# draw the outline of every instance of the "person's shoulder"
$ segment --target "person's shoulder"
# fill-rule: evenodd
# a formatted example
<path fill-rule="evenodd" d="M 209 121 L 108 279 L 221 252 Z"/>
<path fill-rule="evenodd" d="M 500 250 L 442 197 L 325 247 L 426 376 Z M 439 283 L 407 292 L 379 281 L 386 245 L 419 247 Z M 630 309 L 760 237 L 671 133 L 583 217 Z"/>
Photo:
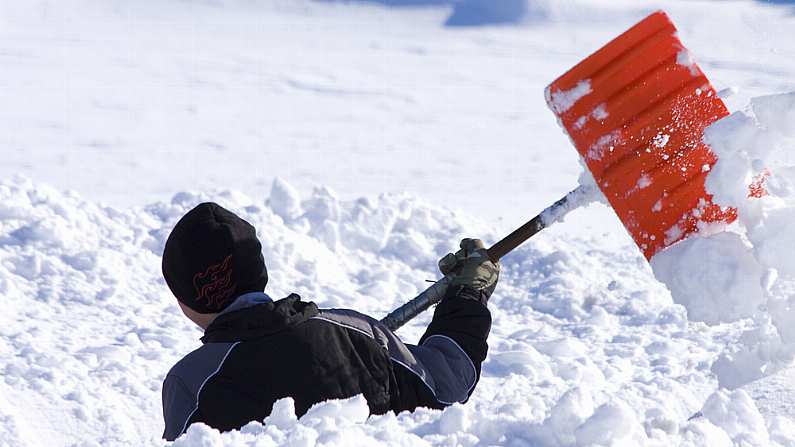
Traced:
<path fill-rule="evenodd" d="M 319 316 L 330 316 L 342 318 L 350 318 L 368 322 L 369 323 L 375 323 L 379 322 L 375 318 L 352 309 L 342 308 L 320 308 L 319 311 Z"/>
<path fill-rule="evenodd" d="M 387 349 L 391 352 L 395 352 L 404 350 L 403 342 L 382 322 L 370 316 L 351 309 L 342 309 L 335 308 L 331 309 L 321 309 L 319 315 L 314 318 L 322 319 L 350 330 L 362 333 L 372 339 L 380 346 Z"/>
<path fill-rule="evenodd" d="M 166 381 L 170 377 L 178 380 L 185 384 L 190 388 L 192 384 L 205 378 L 213 372 L 218 370 L 236 345 L 238 344 L 236 343 L 206 343 L 186 355 L 174 365 L 172 367 L 167 374 Z"/>
<path fill-rule="evenodd" d="M 320 309 L 318 315 L 313 318 L 318 319 L 325 320 L 331 323 L 364 333 L 374 339 L 374 329 L 380 325 L 379 321 L 367 315 L 351 309 L 334 308 L 328 309 Z"/>
<path fill-rule="evenodd" d="M 180 371 L 188 369 L 195 361 L 195 359 L 201 355 L 200 352 L 204 348 L 205 344 L 200 346 L 184 356 L 173 365 L 167 373 L 166 378 L 173 377 L 180 377 Z"/>

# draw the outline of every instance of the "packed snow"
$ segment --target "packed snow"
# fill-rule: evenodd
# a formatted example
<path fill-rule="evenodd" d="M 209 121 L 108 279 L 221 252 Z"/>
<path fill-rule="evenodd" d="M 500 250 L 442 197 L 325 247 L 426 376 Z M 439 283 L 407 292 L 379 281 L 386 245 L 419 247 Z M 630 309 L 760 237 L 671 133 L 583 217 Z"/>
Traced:
<path fill-rule="evenodd" d="M 362 397 L 322 403 L 297 420 L 290 399 L 279 400 L 269 418 L 225 434 L 196 423 L 173 446 L 363 445 L 660 446 L 795 446 L 795 406 L 761 405 L 744 384 L 787 366 L 795 347 L 795 263 L 784 249 L 795 242 L 786 230 L 794 217 L 792 153 L 795 77 L 795 17 L 791 5 L 770 6 L 760 2 L 543 0 L 510 2 L 423 0 L 324 1 L 266 0 L 111 2 L 33 0 L 0 3 L 0 136 L 0 293 L 6 306 L 0 322 L 0 446 L 163 445 L 160 388 L 168 368 L 199 344 L 200 332 L 180 312 L 161 277 L 160 257 L 167 234 L 182 214 L 201 201 L 212 200 L 239 213 L 258 229 L 271 278 L 267 291 L 277 298 L 293 291 L 326 307 L 350 307 L 380 318 L 437 280 L 436 260 L 470 235 L 492 243 L 581 184 L 593 188 L 593 182 L 544 102 L 544 87 L 588 54 L 655 9 L 664 8 L 679 26 L 680 36 L 735 113 L 708 130 L 707 140 L 720 157 L 707 183 L 719 204 L 738 207 L 739 222 L 728 229 L 711 229 L 655 257 L 653 272 L 600 194 L 583 194 L 561 213 L 545 217 L 553 224 L 503 260 L 501 281 L 490 305 L 495 320 L 481 382 L 468 403 L 444 409 L 369 417 Z M 427 313 L 397 331 L 406 342 L 416 342 L 429 320 Z M 748 187 L 762 175 L 767 196 L 747 200 Z M 581 86 L 556 100 L 561 108 L 587 91 Z M 597 107 L 587 119 L 605 119 Z M 466 27 L 486 22 L 510 26 Z"/>
<path fill-rule="evenodd" d="M 752 317 L 763 303 L 762 268 L 756 261 L 751 251 L 744 243 L 738 234 L 726 232 L 722 232 L 709 237 L 696 237 L 675 245 L 655 256 L 651 262 L 657 279 L 666 284 L 676 302 L 685 306 L 690 320 L 714 324 Z"/>
<path fill-rule="evenodd" d="M 683 49 L 677 53 L 676 61 L 678 65 L 682 65 L 688 68 L 693 76 L 698 76 L 698 71 L 697 66 L 694 58 L 690 51 Z"/>
<path fill-rule="evenodd" d="M 559 114 L 569 110 L 578 101 L 592 92 L 590 80 L 586 80 L 579 81 L 572 89 L 563 91 L 555 90 L 549 90 L 546 92 L 548 105 L 554 111 Z"/>
<path fill-rule="evenodd" d="M 692 237 L 655 256 L 652 261 L 655 276 L 667 285 L 675 302 L 685 305 L 690 320 L 716 324 L 751 318 L 755 323 L 741 336 L 739 344 L 720 356 L 713 368 L 722 386 L 735 388 L 788 366 L 795 357 L 795 335 L 792 330 L 795 323 L 795 259 L 792 255 L 795 239 L 792 224 L 795 218 L 795 92 L 753 98 L 747 108 L 718 121 L 706 130 L 705 139 L 719 159 L 708 175 L 706 185 L 718 205 L 737 208 L 738 222 L 726 228 L 707 228 L 701 237 Z M 759 185 L 764 192 L 760 198 L 752 191 Z"/>
<path fill-rule="evenodd" d="M 277 180 L 268 199 L 255 199 L 236 192 L 179 193 L 170 200 L 124 211 L 93 204 L 72 193 L 62 193 L 22 177 L 0 184 L 0 201 L 3 205 L 0 286 L 11 307 L 0 330 L 3 356 L 7 358 L 1 388 L 4 438 L 37 446 L 56 439 L 60 445 L 89 441 L 102 445 L 159 443 L 160 427 L 159 394 L 161 381 L 171 364 L 194 347 L 200 334 L 179 312 L 161 277 L 158 258 L 170 229 L 180 216 L 200 201 L 213 199 L 243 216 L 259 229 L 271 275 L 268 292 L 278 297 L 294 290 L 326 307 L 353 306 L 372 315 L 382 315 L 425 288 L 425 279 L 436 279 L 435 256 L 455 246 L 458 235 L 475 234 L 493 241 L 497 233 L 484 224 L 402 194 L 342 201 L 324 187 L 303 198 L 285 180 Z M 252 423 L 237 433 L 220 433 L 197 424 L 174 445 L 332 445 L 352 439 L 399 444 L 462 445 L 518 443 L 557 445 L 630 444 L 635 445 L 708 444 L 714 432 L 731 438 L 737 434 L 723 426 L 732 420 L 687 421 L 717 388 L 709 367 L 733 335 L 687 321 L 683 307 L 674 304 L 662 285 L 655 284 L 642 256 L 628 247 L 620 253 L 597 248 L 595 241 L 545 236 L 504 258 L 499 295 L 493 298 L 494 327 L 480 385 L 469 403 L 442 411 L 429 410 L 369 418 L 362 398 L 321 404 L 296 422 L 289 399 L 280 402 L 269 424 Z M 399 331 L 407 341 L 417 340 L 429 318 L 426 314 Z M 728 403 L 762 418 L 752 403 L 740 393 Z M 41 419 L 70 421 L 64 425 L 46 423 Z M 753 432 L 768 437 L 764 423 Z"/>

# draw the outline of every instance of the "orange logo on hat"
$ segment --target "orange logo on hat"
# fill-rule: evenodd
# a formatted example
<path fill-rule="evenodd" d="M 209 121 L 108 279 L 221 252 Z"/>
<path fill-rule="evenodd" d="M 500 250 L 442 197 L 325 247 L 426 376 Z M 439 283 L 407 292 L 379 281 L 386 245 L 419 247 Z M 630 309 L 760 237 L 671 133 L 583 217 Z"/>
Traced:
<path fill-rule="evenodd" d="M 206 300 L 208 308 L 215 309 L 221 309 L 230 298 L 234 292 L 236 284 L 232 282 L 232 255 L 228 255 L 220 264 L 211 265 L 205 272 L 200 272 L 193 276 L 193 283 L 197 293 L 196 301 L 202 300 Z"/>

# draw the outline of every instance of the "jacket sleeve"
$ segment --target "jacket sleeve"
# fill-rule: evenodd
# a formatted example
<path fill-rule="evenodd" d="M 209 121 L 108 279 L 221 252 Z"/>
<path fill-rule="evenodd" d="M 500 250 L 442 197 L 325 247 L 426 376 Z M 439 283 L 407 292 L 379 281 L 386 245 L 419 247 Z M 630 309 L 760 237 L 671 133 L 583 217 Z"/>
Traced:
<path fill-rule="evenodd" d="M 377 345 L 387 350 L 394 374 L 390 379 L 390 408 L 396 412 L 415 409 L 419 407 L 442 408 L 457 402 L 466 402 L 480 377 L 480 367 L 486 356 L 487 350 L 486 340 L 491 326 L 491 315 L 486 306 L 480 302 L 478 292 L 472 289 L 458 288 L 450 291 L 437 306 L 432 320 L 418 345 L 405 344 L 381 322 L 373 318 L 348 309 L 323 309 L 317 317 L 365 334 L 377 341 Z"/>
<path fill-rule="evenodd" d="M 467 288 L 449 290 L 447 296 L 437 305 L 432 320 L 418 345 L 406 345 L 416 361 L 414 365 L 399 364 L 394 367 L 400 401 L 395 404 L 396 410 L 412 410 L 417 407 L 440 408 L 458 402 L 466 402 L 473 391 L 480 376 L 481 366 L 487 355 L 487 339 L 491 326 L 491 316 L 489 310 L 481 302 L 477 291 Z"/>
<path fill-rule="evenodd" d="M 165 426 L 163 438 L 169 441 L 173 441 L 182 434 L 188 425 L 188 421 L 196 410 L 196 404 L 188 389 L 179 377 L 169 374 L 164 381 L 162 393 L 162 401 Z"/>

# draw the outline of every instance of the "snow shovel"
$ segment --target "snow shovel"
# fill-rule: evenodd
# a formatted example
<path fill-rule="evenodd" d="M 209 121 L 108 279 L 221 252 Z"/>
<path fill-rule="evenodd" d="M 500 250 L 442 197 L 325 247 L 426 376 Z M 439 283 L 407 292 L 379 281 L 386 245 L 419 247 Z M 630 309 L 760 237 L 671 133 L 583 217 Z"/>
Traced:
<path fill-rule="evenodd" d="M 718 158 L 702 141 L 704 129 L 729 112 L 678 37 L 676 28 L 664 12 L 658 11 L 647 17 L 578 64 L 546 88 L 547 102 L 583 159 L 598 186 L 645 257 L 649 260 L 657 252 L 697 232 L 702 225 L 720 222 L 731 223 L 736 217 L 736 210 L 715 205 L 705 188 L 705 178 Z M 580 186 L 490 248 L 487 254 L 495 262 L 542 229 L 554 222 L 581 203 L 593 187 Z M 386 316 L 382 321 L 393 331 L 443 298 L 450 278 L 446 276 L 412 300 Z"/>

